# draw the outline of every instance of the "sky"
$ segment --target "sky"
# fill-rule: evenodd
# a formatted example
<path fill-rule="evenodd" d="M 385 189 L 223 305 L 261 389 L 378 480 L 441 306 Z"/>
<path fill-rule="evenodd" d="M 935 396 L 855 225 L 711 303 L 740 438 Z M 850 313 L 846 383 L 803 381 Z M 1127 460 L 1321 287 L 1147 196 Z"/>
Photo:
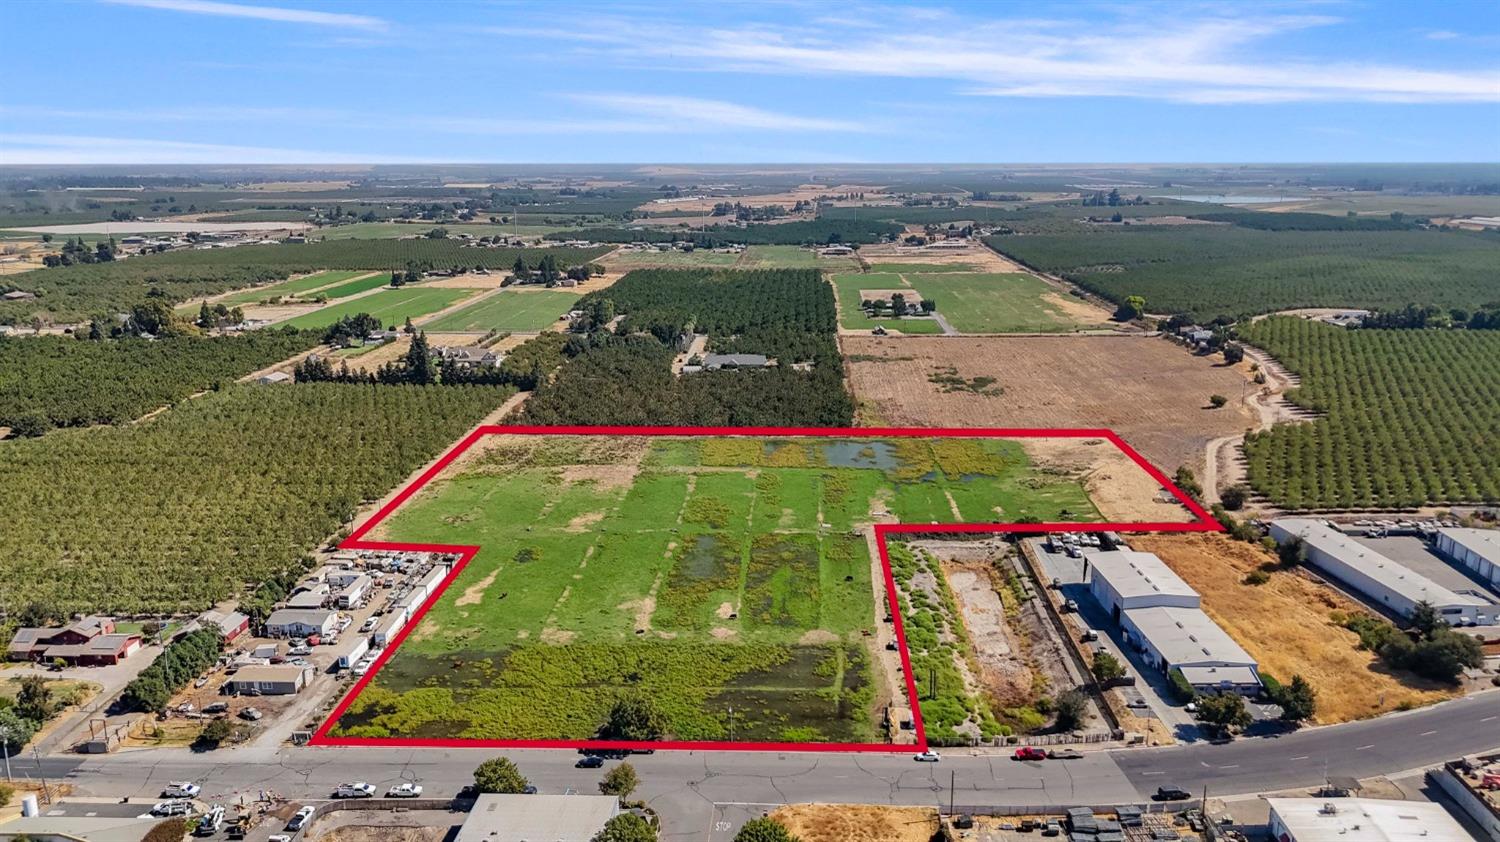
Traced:
<path fill-rule="evenodd" d="M 0 164 L 117 163 L 704 163 L 1497 161 L 1500 157 L 1500 2 L 1153 2 L 875 3 L 792 0 L 689 2 L 378 2 L 166 0 L 10 0 L 0 7 L 0 30 L 7 31 L 0 86 Z"/>

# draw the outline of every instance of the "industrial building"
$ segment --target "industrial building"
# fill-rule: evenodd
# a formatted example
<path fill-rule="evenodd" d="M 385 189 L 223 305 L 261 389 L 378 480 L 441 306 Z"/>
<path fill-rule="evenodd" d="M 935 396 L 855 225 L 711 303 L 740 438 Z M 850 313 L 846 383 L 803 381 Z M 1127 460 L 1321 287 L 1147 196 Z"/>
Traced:
<path fill-rule="evenodd" d="M 1470 570 L 1493 588 L 1500 590 L 1500 530 L 1487 530 L 1463 528 L 1442 528 L 1437 531 L 1435 542 L 1437 550 Z"/>
<path fill-rule="evenodd" d="M 459 829 L 455 842 L 532 842 L 537 839 L 552 842 L 591 842 L 609 820 L 620 813 L 619 799 L 613 796 L 572 794 L 563 795 L 523 794 L 481 794 Z"/>
<path fill-rule="evenodd" d="M 1200 609 L 1201 596 L 1154 554 L 1127 550 L 1084 553 L 1085 573 L 1092 595 L 1122 628 L 1126 637 L 1148 664 L 1167 673 L 1177 669 L 1193 687 L 1201 691 L 1255 693 L 1261 688 L 1257 662 Z"/>
<path fill-rule="evenodd" d="M 1433 606 L 1444 621 L 1451 625 L 1488 625 L 1496 623 L 1500 608 L 1477 597 L 1456 593 L 1409 568 L 1356 541 L 1322 520 L 1290 518 L 1271 521 L 1270 533 L 1279 545 L 1301 538 L 1305 561 L 1375 604 L 1398 616 L 1409 617 L 1419 603 L 1424 601 Z"/>
<path fill-rule="evenodd" d="M 1200 604 L 1200 595 L 1153 553 L 1128 550 L 1085 552 L 1085 575 L 1095 599 L 1119 622 L 1123 611 L 1136 608 L 1167 607 L 1197 608 Z"/>
<path fill-rule="evenodd" d="M 1347 798 L 1325 800 L 1310 798 L 1268 798 L 1270 835 L 1280 842 L 1426 842 L 1478 842 L 1440 804 L 1429 802 Z"/>

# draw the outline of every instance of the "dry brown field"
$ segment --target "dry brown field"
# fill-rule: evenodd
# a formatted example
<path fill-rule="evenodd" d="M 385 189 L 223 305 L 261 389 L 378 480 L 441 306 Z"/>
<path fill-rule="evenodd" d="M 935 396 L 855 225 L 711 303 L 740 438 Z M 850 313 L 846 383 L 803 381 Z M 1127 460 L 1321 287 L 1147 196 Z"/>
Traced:
<path fill-rule="evenodd" d="M 1336 611 L 1352 613 L 1364 610 L 1347 597 L 1297 571 L 1275 570 L 1264 585 L 1246 585 L 1245 576 L 1265 563 L 1276 564 L 1275 556 L 1262 548 L 1217 534 L 1133 536 L 1129 541 L 1134 549 L 1155 553 L 1202 595 L 1202 609 L 1251 654 L 1265 671 L 1283 683 L 1300 673 L 1317 692 L 1316 724 L 1331 724 L 1375 716 L 1404 707 L 1428 704 L 1450 698 L 1459 692 L 1410 675 L 1392 675 L 1371 652 L 1358 650 L 1358 635 L 1333 623 L 1329 616 Z"/>
<path fill-rule="evenodd" d="M 779 807 L 769 815 L 785 826 L 793 836 L 805 842 L 929 842 L 939 830 L 939 818 L 936 809 L 923 807 L 898 807 L 873 805 L 807 804 L 794 804 Z"/>
<path fill-rule="evenodd" d="M 984 427 L 1111 428 L 1167 474 L 1186 463 L 1201 477 L 1206 444 L 1213 439 L 1241 432 L 1255 424 L 1254 414 L 1240 401 L 1247 382 L 1242 372 L 1190 354 L 1161 338 L 1127 335 L 997 337 L 840 337 L 861 424 L 938 427 Z M 961 378 L 993 377 L 1002 394 L 986 394 L 930 383 L 931 376 L 952 369 Z M 1224 394 L 1231 402 L 1220 410 L 1208 407 L 1210 394 Z"/>

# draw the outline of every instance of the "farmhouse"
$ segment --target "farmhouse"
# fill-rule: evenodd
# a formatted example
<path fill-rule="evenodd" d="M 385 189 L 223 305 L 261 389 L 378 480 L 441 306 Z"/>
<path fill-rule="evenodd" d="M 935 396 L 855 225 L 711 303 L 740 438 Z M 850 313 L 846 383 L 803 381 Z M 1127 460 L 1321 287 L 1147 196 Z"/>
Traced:
<path fill-rule="evenodd" d="M 1201 610 L 1201 596 L 1154 554 L 1127 550 L 1085 553 L 1085 572 L 1094 599 L 1109 612 L 1147 663 L 1167 673 L 1177 669 L 1196 690 L 1253 693 L 1259 690 L 1258 662 Z"/>
<path fill-rule="evenodd" d="M 478 365 L 494 366 L 499 364 L 504 358 L 494 352 L 475 346 L 449 347 L 438 348 L 437 352 L 440 358 L 451 361 L 461 367 L 470 367 Z"/>
<path fill-rule="evenodd" d="M 1496 622 L 1496 607 L 1476 597 L 1456 593 L 1362 544 L 1322 521 L 1302 518 L 1287 518 L 1272 521 L 1269 534 L 1281 545 L 1299 539 L 1303 541 L 1305 561 L 1364 596 L 1368 601 L 1402 617 L 1410 616 L 1418 604 L 1425 601 L 1434 607 L 1442 619 L 1450 625 L 1492 624 Z"/>
<path fill-rule="evenodd" d="M 1338 842 L 1357 839 L 1365 842 L 1474 842 L 1474 838 L 1440 804 L 1432 802 L 1345 798 L 1330 800 L 1307 798 L 1269 798 L 1269 828 L 1273 838 L 1287 842 Z"/>
<path fill-rule="evenodd" d="M 34 293 L 27 291 L 17 290 L 13 290 L 0 294 L 0 300 L 11 301 L 30 300 L 36 297 Z"/>
<path fill-rule="evenodd" d="M 318 609 L 303 609 L 285 608 L 273 612 L 267 619 L 265 626 L 265 636 L 276 638 L 305 637 L 313 634 L 328 635 L 333 628 L 337 618 L 336 612 Z"/>
<path fill-rule="evenodd" d="M 769 367 L 772 363 L 770 359 L 764 355 L 756 354 L 708 354 L 703 361 L 703 368 L 710 371 L 725 369 L 757 369 Z"/>
<path fill-rule="evenodd" d="M 243 667 L 226 681 L 221 692 L 228 695 L 292 695 L 301 691 L 311 679 L 313 668 L 289 664 L 276 665 L 255 665 Z"/>
<path fill-rule="evenodd" d="M 223 612 L 211 610 L 199 616 L 198 622 L 201 627 L 214 628 L 218 630 L 226 642 L 231 642 L 247 631 L 249 626 L 249 617 L 241 612 Z"/>
<path fill-rule="evenodd" d="M 1437 531 L 1436 547 L 1442 553 L 1471 570 L 1494 588 L 1500 589 L 1500 531 L 1462 528 L 1442 528 Z"/>
<path fill-rule="evenodd" d="M 274 385 L 288 383 L 293 380 L 293 376 L 287 372 L 279 371 L 275 371 L 257 378 L 257 382 L 262 385 Z"/>
<path fill-rule="evenodd" d="M 28 660 L 42 662 L 61 660 L 72 666 L 105 666 L 115 664 L 127 658 L 142 646 L 140 635 L 115 633 L 114 623 L 107 617 L 89 617 L 62 628 L 24 627 L 17 629 L 7 648 L 7 657 L 12 660 Z"/>
<path fill-rule="evenodd" d="M 620 812 L 619 799 L 613 796 L 591 795 L 544 795 L 482 794 L 478 799 L 459 830 L 454 842 L 530 842 L 535 839 L 550 842 L 590 842 L 603 828 L 606 823 Z"/>

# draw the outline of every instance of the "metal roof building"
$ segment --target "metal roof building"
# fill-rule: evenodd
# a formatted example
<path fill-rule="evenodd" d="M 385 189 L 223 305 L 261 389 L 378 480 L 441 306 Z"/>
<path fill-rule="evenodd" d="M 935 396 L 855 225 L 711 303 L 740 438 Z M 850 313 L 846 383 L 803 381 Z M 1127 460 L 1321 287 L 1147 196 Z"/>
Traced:
<path fill-rule="evenodd" d="M 1487 530 L 1463 528 L 1442 528 L 1437 531 L 1436 544 L 1439 551 L 1471 570 L 1494 588 L 1500 591 L 1500 530 Z"/>
<path fill-rule="evenodd" d="M 1192 686 L 1202 689 L 1253 691 L 1260 687 L 1256 661 L 1199 608 L 1153 607 L 1127 610 L 1120 621 L 1150 663 L 1164 671 L 1179 669 Z"/>
<path fill-rule="evenodd" d="M 1371 602 L 1403 617 L 1410 616 L 1417 604 L 1424 601 L 1432 605 L 1448 624 L 1488 624 L 1496 622 L 1498 607 L 1474 596 L 1456 593 L 1409 568 L 1356 541 L 1323 521 L 1303 518 L 1288 518 L 1271 521 L 1270 534 L 1281 545 L 1300 537 L 1304 543 L 1304 556 L 1306 561 L 1345 585 L 1359 592 Z"/>
<path fill-rule="evenodd" d="M 1138 608 L 1173 606 L 1196 609 L 1200 604 L 1200 596 L 1158 557 L 1151 553 L 1128 550 L 1085 552 L 1086 578 L 1095 597 L 1118 621 L 1122 611 Z"/>
<path fill-rule="evenodd" d="M 1441 805 L 1431 802 L 1383 800 L 1359 798 L 1320 799 L 1306 798 L 1268 798 L 1270 811 L 1269 825 L 1273 838 L 1282 842 L 1438 842 L 1478 842 Z"/>
<path fill-rule="evenodd" d="M 1207 691 L 1255 692 L 1261 687 L 1257 662 L 1201 610 L 1201 596 L 1155 554 L 1128 550 L 1084 553 L 1087 580 L 1095 600 L 1107 610 L 1148 664 L 1165 672 L 1178 669 L 1193 687 Z"/>
<path fill-rule="evenodd" d="M 620 812 L 619 801 L 617 797 L 597 795 L 484 794 L 479 796 L 458 832 L 455 842 L 590 842 L 609 820 Z"/>

